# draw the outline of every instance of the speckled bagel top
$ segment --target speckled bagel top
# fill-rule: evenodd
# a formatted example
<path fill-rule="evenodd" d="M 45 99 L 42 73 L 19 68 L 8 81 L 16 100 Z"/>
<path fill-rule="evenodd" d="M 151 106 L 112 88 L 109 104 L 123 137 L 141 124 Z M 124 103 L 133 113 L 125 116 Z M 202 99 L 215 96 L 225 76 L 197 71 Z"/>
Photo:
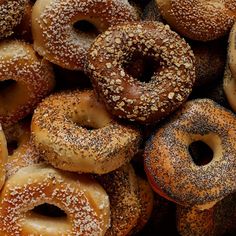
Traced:
<path fill-rule="evenodd" d="M 143 22 L 141 23 L 124 24 L 112 27 L 97 38 L 90 49 L 88 59 L 88 69 L 90 73 L 93 85 L 99 96 L 103 100 L 110 112 L 119 117 L 143 123 L 149 123 L 156 122 L 170 113 L 186 100 L 191 91 L 192 86 L 195 79 L 194 57 L 189 45 L 174 32 L 170 30 L 169 26 L 155 22 Z M 134 53 L 139 53 L 145 56 L 151 57 L 160 64 L 149 82 L 147 83 L 139 81 L 126 73 L 122 66 L 125 62 L 129 61 Z"/>
<path fill-rule="evenodd" d="M 178 232 L 183 236 L 190 236 L 188 235 L 200 236 L 205 235 L 210 236 L 214 236 L 213 230 L 214 226 L 214 216 L 213 218 L 214 211 L 214 207 L 203 211 L 190 207 L 184 207 L 180 205 L 177 205 L 176 218 L 176 223 Z"/>
<path fill-rule="evenodd" d="M 134 171 L 133 167 L 129 164 L 124 165 L 118 169 L 105 175 L 98 176 L 98 180 L 104 188 L 107 193 L 108 193 L 110 201 L 111 209 L 111 227 L 107 231 L 105 235 L 107 236 L 122 235 L 127 235 L 135 226 L 138 221 L 139 216 L 141 213 L 141 211 L 138 194 L 138 187 L 137 178 Z"/>
<path fill-rule="evenodd" d="M 113 120 L 109 113 L 105 109 L 102 103 L 98 102 L 95 97 L 93 91 L 76 91 L 70 92 L 65 92 L 52 95 L 45 99 L 37 108 L 34 113 L 31 126 L 33 139 L 36 145 L 40 150 L 46 159 L 55 166 L 67 170 L 103 174 L 114 170 L 130 160 L 138 150 L 139 145 L 141 140 L 141 136 L 139 130 L 131 126 L 126 126 Z M 85 128 L 91 126 L 92 130 Z"/>
<path fill-rule="evenodd" d="M 30 45 L 20 41 L 15 41 L 2 41 L 0 44 L 0 81 L 6 81 L 8 80 L 15 81 L 15 83 L 1 91 L 0 98 L 0 121 L 3 127 L 8 127 L 13 124 L 16 123 L 30 113 L 41 100 L 44 97 L 53 89 L 55 81 L 54 80 L 54 75 L 51 64 L 38 56 Z"/>
<path fill-rule="evenodd" d="M 209 1 L 199 0 L 156 0 L 158 6 L 163 17 L 176 31 L 191 39 L 196 40 L 206 41 L 216 39 L 224 35 L 229 31 L 233 24 L 236 18 L 236 0 L 213 0 Z"/>
<path fill-rule="evenodd" d="M 58 227 L 58 235 L 73 235 L 77 236 L 82 235 L 92 235 L 100 236 L 104 235 L 103 231 L 109 224 L 104 227 L 105 222 L 102 218 L 106 212 L 109 216 L 109 205 L 108 196 L 99 184 L 85 176 L 78 176 L 63 172 L 46 165 L 35 165 L 23 168 L 10 178 L 8 179 L 4 188 L 0 196 L 0 233 L 3 235 L 13 236 L 20 235 L 36 235 L 38 228 L 42 228 L 45 227 L 48 233 L 54 224 L 49 221 L 48 224 L 41 220 L 37 224 L 37 219 L 32 220 L 34 225 L 33 229 L 36 234 L 29 232 L 28 222 L 30 218 L 29 212 L 36 206 L 38 206 L 44 203 L 52 204 L 64 210 L 68 218 L 66 221 L 67 228 L 62 220 L 60 225 L 55 220 L 54 222 Z M 94 190 L 96 194 L 92 195 L 91 190 L 91 186 L 94 186 Z M 45 235 L 51 235 L 44 232 L 39 232 Z M 101 199 L 100 203 L 95 200 Z M 45 224 L 41 227 L 42 222 Z M 100 189 L 100 197 L 98 191 Z"/>
<path fill-rule="evenodd" d="M 236 190 L 236 184 L 235 180 L 236 172 L 236 119 L 235 115 L 209 99 L 200 99 L 187 102 L 180 111 L 161 128 L 156 133 L 148 143 L 145 150 L 145 170 L 153 187 L 167 195 L 172 200 L 182 205 L 189 206 L 195 206 L 201 209 L 207 209 L 226 196 Z M 194 163 L 187 147 L 193 142 L 201 140 L 210 146 L 214 153 L 213 158 L 208 164 L 199 166 Z"/>
<path fill-rule="evenodd" d="M 213 208 L 207 210 L 201 211 L 194 208 L 189 208 L 178 205 L 177 208 L 177 226 L 178 230 L 181 235 L 186 236 L 192 235 L 197 236 L 207 235 L 211 236 L 220 235 L 224 235 L 224 233 L 229 232 L 233 227 L 235 230 L 236 210 L 236 192 L 226 197 L 215 205 Z"/>
<path fill-rule="evenodd" d="M 65 68 L 79 70 L 83 70 L 84 62 L 86 58 L 86 53 L 92 42 L 96 38 L 96 34 L 92 33 L 88 33 L 81 31 L 76 32 L 73 28 L 74 23 L 84 20 L 89 22 L 94 25 L 99 32 L 102 32 L 112 25 L 127 21 L 131 21 L 138 20 L 138 15 L 135 9 L 129 4 L 128 0 L 47 0 L 38 0 L 33 8 L 32 19 L 32 25 L 34 41 L 34 48 L 40 55 L 45 56 L 48 60 Z"/>
<path fill-rule="evenodd" d="M 0 39 L 11 35 L 12 33 L 13 35 L 13 28 L 20 23 L 24 13 L 25 4 L 27 3 L 27 0 L 1 0 L 0 3 Z"/>

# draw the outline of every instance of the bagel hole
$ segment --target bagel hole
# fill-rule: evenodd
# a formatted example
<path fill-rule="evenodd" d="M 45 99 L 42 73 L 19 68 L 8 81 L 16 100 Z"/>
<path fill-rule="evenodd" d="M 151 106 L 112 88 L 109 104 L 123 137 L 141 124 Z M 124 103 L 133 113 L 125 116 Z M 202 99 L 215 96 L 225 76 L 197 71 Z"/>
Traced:
<path fill-rule="evenodd" d="M 124 71 L 130 75 L 134 78 L 141 82 L 145 83 L 149 83 L 154 75 L 155 72 L 159 66 L 159 61 L 158 61 L 153 57 L 148 56 L 144 56 L 140 53 L 134 53 L 123 65 Z"/>
<path fill-rule="evenodd" d="M 14 141 L 7 142 L 8 155 L 11 156 L 18 147 L 19 145 L 17 141 L 16 140 L 12 140 Z"/>
<path fill-rule="evenodd" d="M 0 81 L 0 93 L 2 93 L 4 91 L 9 89 L 16 84 L 16 81 L 12 80 L 3 80 L 5 81 Z"/>
<path fill-rule="evenodd" d="M 72 121 L 79 127 L 81 127 L 87 130 L 92 131 L 90 130 L 95 130 L 96 128 L 96 127 L 92 122 L 90 123 L 85 121 L 87 120 L 80 120 L 78 121 Z"/>
<path fill-rule="evenodd" d="M 80 125 L 80 127 L 85 128 L 87 130 L 94 130 L 97 129 L 93 127 L 88 125 Z"/>
<path fill-rule="evenodd" d="M 57 207 L 57 206 L 45 203 L 46 204 L 44 204 L 34 207 L 35 208 L 31 210 L 32 212 L 43 216 L 52 217 L 67 217 L 67 215 L 64 211 Z"/>
<path fill-rule="evenodd" d="M 100 34 L 100 33 L 96 26 L 88 21 L 84 20 L 82 20 L 75 22 L 73 25 L 73 26 L 77 33 L 78 32 L 82 32 L 89 35 L 94 35 L 95 37 Z"/>
<path fill-rule="evenodd" d="M 191 156 L 194 162 L 197 166 L 202 166 L 206 165 L 211 162 L 212 159 L 214 154 L 212 149 L 205 143 L 201 141 L 195 141 L 190 144 L 188 149 Z"/>

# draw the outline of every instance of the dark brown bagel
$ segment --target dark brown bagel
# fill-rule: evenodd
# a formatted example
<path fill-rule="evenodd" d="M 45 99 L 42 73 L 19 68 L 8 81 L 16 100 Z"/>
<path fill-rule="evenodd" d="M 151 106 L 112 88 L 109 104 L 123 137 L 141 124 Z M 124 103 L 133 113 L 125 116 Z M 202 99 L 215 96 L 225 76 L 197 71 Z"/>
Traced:
<path fill-rule="evenodd" d="M 112 27 L 97 38 L 90 49 L 88 57 L 88 68 L 94 88 L 110 112 L 119 117 L 146 124 L 156 122 L 168 115 L 180 106 L 187 98 L 192 88 L 195 78 L 194 57 L 189 45 L 174 32 L 170 30 L 169 26 L 156 22 L 143 22 L 141 23 L 128 23 Z M 141 82 L 131 76 L 124 70 L 123 65 L 128 62 L 136 52 L 142 56 L 152 58 L 156 65 L 153 76 L 149 82 Z"/>

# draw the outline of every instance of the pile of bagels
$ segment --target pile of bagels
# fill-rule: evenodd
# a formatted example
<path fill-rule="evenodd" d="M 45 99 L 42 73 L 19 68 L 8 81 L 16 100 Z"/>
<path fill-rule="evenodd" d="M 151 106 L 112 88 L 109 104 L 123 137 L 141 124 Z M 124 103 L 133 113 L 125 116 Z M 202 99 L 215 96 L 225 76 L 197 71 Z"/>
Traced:
<path fill-rule="evenodd" d="M 35 0 L 0 0 L 0 236 L 89 236 L 162 235 L 205 236 L 236 235 L 236 41 L 236 0 Z"/>

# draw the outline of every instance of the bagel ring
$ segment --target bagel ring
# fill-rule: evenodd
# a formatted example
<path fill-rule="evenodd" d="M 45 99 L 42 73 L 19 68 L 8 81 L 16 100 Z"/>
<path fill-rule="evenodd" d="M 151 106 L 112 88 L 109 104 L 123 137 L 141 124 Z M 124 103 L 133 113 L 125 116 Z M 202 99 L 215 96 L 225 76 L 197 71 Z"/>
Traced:
<path fill-rule="evenodd" d="M 68 69 L 75 70 L 83 70 L 87 52 L 91 44 L 98 34 L 106 30 L 109 26 L 126 21 L 132 21 L 140 19 L 135 9 L 129 4 L 127 0 L 123 1 L 111 0 L 107 1 L 95 0 L 59 0 L 37 0 L 33 8 L 32 19 L 32 30 L 34 41 L 34 47 L 37 52 L 55 64 Z M 76 22 L 81 23 L 84 21 L 93 25 L 94 29 L 87 32 L 80 28 L 76 31 L 73 26 Z"/>
<path fill-rule="evenodd" d="M 82 172 L 101 174 L 107 173 L 118 168 L 122 165 L 130 160 L 138 150 L 141 139 L 141 135 L 138 129 L 131 126 L 125 126 L 113 120 L 104 107 L 102 103 L 98 102 L 95 97 L 93 91 L 82 91 L 77 90 L 72 92 L 67 92 L 55 94 L 47 98 L 38 106 L 33 115 L 31 129 L 34 142 L 36 146 L 47 160 L 54 166 L 64 170 Z"/>
<path fill-rule="evenodd" d="M 53 71 L 51 64 L 45 60 L 39 57 L 33 49 L 31 45 L 20 41 L 4 41 L 0 42 L 0 83 L 10 83 L 5 85 L 1 88 L 0 99 L 0 122 L 4 128 L 11 126 L 31 113 L 36 106 L 41 100 L 44 97 L 53 89 L 55 83 Z"/>
<path fill-rule="evenodd" d="M 43 164 L 39 164 L 22 168 L 16 174 L 11 176 L 6 182 L 0 196 L 0 234 L 9 236 L 22 235 L 41 235 L 48 236 L 69 235 L 73 236 L 82 235 L 104 235 L 110 223 L 110 215 L 109 200 L 107 195 L 103 188 L 96 181 L 91 179 L 87 176 L 77 175 L 60 171 Z M 44 216 L 32 211 L 36 207 L 45 203 L 51 204 L 61 209 L 66 213 L 66 217 L 62 217 L 56 218 Z"/>
<path fill-rule="evenodd" d="M 236 190 L 236 184 L 235 180 L 236 172 L 236 147 L 235 143 L 236 135 L 236 118 L 234 114 L 208 99 L 198 99 L 186 103 L 178 113 L 161 128 L 156 133 L 145 148 L 145 169 L 150 183 L 155 191 L 161 195 L 183 206 L 192 206 L 202 210 L 210 208 L 219 201 Z M 213 157 L 209 162 L 202 165 L 195 164 L 188 148 L 194 141 L 202 141 L 208 145 L 213 152 Z"/>
<path fill-rule="evenodd" d="M 96 38 L 90 49 L 88 57 L 88 73 L 90 74 L 93 86 L 98 95 L 112 114 L 121 118 L 146 124 L 156 122 L 168 115 L 180 106 L 187 98 L 191 91 L 195 79 L 194 56 L 188 44 L 174 32 L 170 30 L 169 26 L 157 22 L 147 21 L 148 22 L 126 23 L 112 27 L 108 30 Z M 149 82 L 142 82 L 134 78 L 124 70 L 124 64 L 128 62 L 135 54 L 140 54 L 145 57 L 149 57 L 155 61 L 156 67 L 154 73 Z"/>
<path fill-rule="evenodd" d="M 178 32 L 184 36 L 193 39 L 193 40 L 208 41 L 216 39 L 226 35 L 232 26 L 236 18 L 236 2 L 233 0 L 212 0 L 208 1 L 196 0 L 156 0 L 156 2 L 163 18 Z"/>

